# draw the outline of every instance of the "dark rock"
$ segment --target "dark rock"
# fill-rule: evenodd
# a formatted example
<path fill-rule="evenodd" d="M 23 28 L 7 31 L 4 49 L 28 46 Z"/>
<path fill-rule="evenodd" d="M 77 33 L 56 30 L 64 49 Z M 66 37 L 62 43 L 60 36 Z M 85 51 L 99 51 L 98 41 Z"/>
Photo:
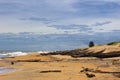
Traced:
<path fill-rule="evenodd" d="M 86 73 L 86 75 L 88 78 L 92 78 L 96 76 L 94 74 L 90 74 Z"/>

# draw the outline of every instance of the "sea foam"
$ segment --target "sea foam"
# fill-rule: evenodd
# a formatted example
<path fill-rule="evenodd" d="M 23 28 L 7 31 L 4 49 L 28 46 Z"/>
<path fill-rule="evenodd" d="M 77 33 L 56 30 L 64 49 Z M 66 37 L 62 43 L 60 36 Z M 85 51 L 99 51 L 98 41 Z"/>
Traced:
<path fill-rule="evenodd" d="M 45 54 L 51 52 L 49 51 L 38 51 L 37 53 L 41 54 Z"/>
<path fill-rule="evenodd" d="M 29 53 L 21 52 L 13 52 L 9 53 L 5 53 L 11 57 L 18 56 L 28 55 L 27 54 Z"/>
<path fill-rule="evenodd" d="M 27 55 L 29 53 L 21 52 L 10 52 L 6 53 L 0 53 L 0 58 L 11 57 L 20 56 Z"/>

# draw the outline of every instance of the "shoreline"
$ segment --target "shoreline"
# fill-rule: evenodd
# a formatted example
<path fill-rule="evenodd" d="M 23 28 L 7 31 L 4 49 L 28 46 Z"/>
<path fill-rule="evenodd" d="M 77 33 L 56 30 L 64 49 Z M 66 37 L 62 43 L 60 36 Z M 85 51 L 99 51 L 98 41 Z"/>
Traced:
<path fill-rule="evenodd" d="M 0 75 L 2 75 L 10 73 L 17 71 L 17 69 L 13 68 L 9 68 L 11 67 L 7 68 L 9 67 L 0 67 Z M 2 69 L 1 70 L 1 68 L 2 68 Z"/>

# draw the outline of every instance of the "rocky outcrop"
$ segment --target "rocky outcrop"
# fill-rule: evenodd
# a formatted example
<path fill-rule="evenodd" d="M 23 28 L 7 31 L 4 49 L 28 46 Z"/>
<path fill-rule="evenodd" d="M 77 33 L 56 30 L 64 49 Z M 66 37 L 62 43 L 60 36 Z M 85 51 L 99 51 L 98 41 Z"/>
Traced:
<path fill-rule="evenodd" d="M 73 50 L 61 51 L 51 52 L 47 54 L 40 54 L 43 55 L 69 55 L 75 58 L 80 57 L 94 57 L 103 58 L 118 57 L 120 56 L 120 46 L 118 45 L 114 45 L 110 46 L 108 45 L 105 45 L 101 46 L 97 46 L 90 48 L 79 49 Z"/>

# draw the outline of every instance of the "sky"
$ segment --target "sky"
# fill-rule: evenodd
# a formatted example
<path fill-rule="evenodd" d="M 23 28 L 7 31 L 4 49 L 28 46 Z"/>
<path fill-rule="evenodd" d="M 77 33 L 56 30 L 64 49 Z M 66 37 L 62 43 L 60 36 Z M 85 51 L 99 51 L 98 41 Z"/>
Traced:
<path fill-rule="evenodd" d="M 120 29 L 120 0 L 0 0 L 0 33 L 11 33 L 30 32 L 44 34 L 93 34 L 107 32 L 115 31 L 119 31 Z"/>
<path fill-rule="evenodd" d="M 25 49 L 32 50 L 40 50 L 38 49 L 45 50 L 56 50 L 73 49 L 81 47 L 87 47 L 89 42 L 90 41 L 94 41 L 96 45 L 97 44 L 102 44 L 114 41 L 120 41 L 120 36 L 119 38 L 120 30 L 120 0 L 0 0 L 0 50 L 21 50 Z"/>

